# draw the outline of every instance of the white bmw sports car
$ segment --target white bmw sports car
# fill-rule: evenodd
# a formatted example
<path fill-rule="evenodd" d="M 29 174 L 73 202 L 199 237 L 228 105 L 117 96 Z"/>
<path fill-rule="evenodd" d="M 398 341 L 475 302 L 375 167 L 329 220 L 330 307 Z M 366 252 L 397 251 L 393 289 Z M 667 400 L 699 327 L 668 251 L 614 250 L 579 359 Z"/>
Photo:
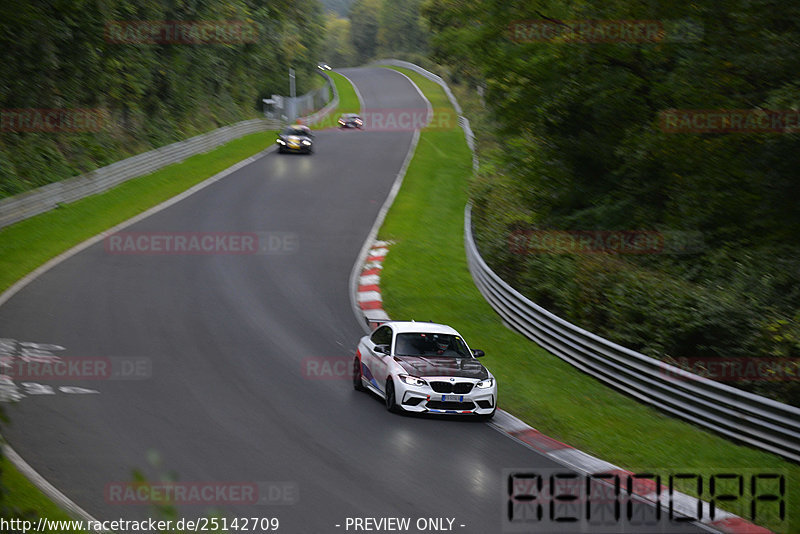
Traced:
<path fill-rule="evenodd" d="M 463 414 L 491 418 L 495 413 L 497 402 L 497 386 L 494 377 L 476 358 L 484 355 L 483 351 L 470 349 L 457 331 L 448 326 L 434 323 L 390 321 L 380 326 L 370 335 L 361 338 L 356 352 L 353 369 L 353 381 L 355 390 L 371 390 L 385 400 L 387 409 L 393 412 L 405 411 L 422 413 Z"/>

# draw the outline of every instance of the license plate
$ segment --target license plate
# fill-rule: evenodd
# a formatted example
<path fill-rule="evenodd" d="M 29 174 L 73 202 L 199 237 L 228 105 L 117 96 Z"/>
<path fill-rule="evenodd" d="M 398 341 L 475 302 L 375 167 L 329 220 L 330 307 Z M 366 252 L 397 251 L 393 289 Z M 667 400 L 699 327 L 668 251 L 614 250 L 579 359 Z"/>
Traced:
<path fill-rule="evenodd" d="M 459 395 L 442 395 L 442 401 L 448 401 L 461 402 L 463 397 Z"/>

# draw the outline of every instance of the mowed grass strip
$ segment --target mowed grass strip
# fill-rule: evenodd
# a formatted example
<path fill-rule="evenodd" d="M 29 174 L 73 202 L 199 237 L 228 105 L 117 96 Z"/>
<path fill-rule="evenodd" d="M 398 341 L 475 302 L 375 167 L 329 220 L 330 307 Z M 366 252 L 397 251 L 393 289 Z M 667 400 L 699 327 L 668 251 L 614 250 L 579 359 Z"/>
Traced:
<path fill-rule="evenodd" d="M 36 525 L 39 517 L 53 521 L 69 521 L 73 519 L 46 497 L 21 474 L 6 458 L 1 458 L 0 463 L 0 471 L 2 475 L 2 482 L 4 489 L 8 492 L 3 498 L 3 504 L 16 511 L 5 516 L 6 520 L 14 518 L 24 518 Z M 69 529 L 45 529 L 41 532 L 57 534 L 77 532 L 87 532 L 83 530 Z M 29 511 L 34 511 L 36 520 L 22 514 Z"/>
<path fill-rule="evenodd" d="M 782 521 L 764 505 L 756 522 L 778 532 L 797 532 L 800 527 L 800 467 L 779 457 L 741 445 L 664 414 L 606 386 L 537 346 L 526 338 L 506 328 L 476 288 L 467 268 L 464 246 L 463 218 L 471 172 L 471 155 L 460 127 L 442 128 L 448 118 L 433 121 L 437 128 L 423 131 L 401 189 L 379 233 L 379 238 L 393 241 L 380 279 L 384 307 L 393 319 L 430 320 L 452 325 L 462 333 L 473 347 L 487 351 L 483 361 L 498 378 L 500 406 L 542 432 L 607 461 L 638 473 L 651 472 L 662 475 L 666 484 L 669 473 L 697 473 L 704 476 L 703 498 L 709 499 L 708 486 L 711 474 L 741 473 L 748 485 L 754 473 L 781 473 L 787 477 L 786 519 Z M 437 112 L 455 114 L 440 86 L 411 71 L 396 67 L 419 86 Z M 749 488 L 742 498 L 724 508 L 750 519 Z M 690 493 L 690 485 L 681 485 L 682 490 Z"/>
<path fill-rule="evenodd" d="M 348 79 L 344 76 L 336 72 L 332 71 L 328 73 L 335 83 L 339 97 L 339 103 L 337 109 L 330 115 L 334 122 L 338 120 L 339 115 L 343 113 L 360 113 L 360 103 L 358 97 L 354 88 Z"/>

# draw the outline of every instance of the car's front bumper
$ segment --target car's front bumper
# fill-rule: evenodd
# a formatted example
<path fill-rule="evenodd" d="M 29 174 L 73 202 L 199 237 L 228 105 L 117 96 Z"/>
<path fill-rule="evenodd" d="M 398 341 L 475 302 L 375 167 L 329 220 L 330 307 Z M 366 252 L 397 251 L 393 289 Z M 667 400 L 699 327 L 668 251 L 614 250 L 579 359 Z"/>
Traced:
<path fill-rule="evenodd" d="M 493 413 L 496 407 L 497 399 L 497 387 L 495 382 L 491 387 L 481 389 L 474 387 L 467 393 L 462 394 L 456 393 L 442 393 L 435 391 L 430 385 L 422 386 L 410 385 L 401 380 L 397 380 L 402 383 L 397 387 L 396 396 L 399 406 L 409 412 L 445 414 L 480 415 L 489 415 Z M 473 385 L 478 382 L 472 381 Z M 438 379 L 444 381 L 449 379 Z"/>
<path fill-rule="evenodd" d="M 295 145 L 288 143 L 282 144 L 278 143 L 279 150 L 286 152 L 308 153 L 312 151 L 312 145 L 305 145 L 301 144 L 299 145 Z"/>

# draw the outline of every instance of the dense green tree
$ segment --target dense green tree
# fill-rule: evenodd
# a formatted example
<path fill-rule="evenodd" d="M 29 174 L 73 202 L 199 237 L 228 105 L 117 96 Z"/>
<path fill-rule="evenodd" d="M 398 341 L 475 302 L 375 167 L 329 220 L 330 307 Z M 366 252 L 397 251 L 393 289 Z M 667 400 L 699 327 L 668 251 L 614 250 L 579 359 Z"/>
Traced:
<path fill-rule="evenodd" d="M 425 52 L 427 48 L 427 38 L 423 20 L 420 15 L 420 0 L 382 0 L 379 15 L 379 27 L 377 37 L 379 50 L 383 53 L 388 55 L 394 52 L 413 52 L 418 53 Z"/>
<path fill-rule="evenodd" d="M 377 41 L 381 0 L 355 0 L 350 10 L 349 17 L 351 25 L 350 34 L 351 41 L 355 50 L 356 58 L 356 62 L 360 64 L 374 57 L 377 51 L 378 41 Z"/>
<path fill-rule="evenodd" d="M 324 56 L 324 60 L 336 67 L 351 66 L 355 64 L 356 53 L 350 38 L 351 25 L 349 20 L 338 16 L 334 14 L 330 13 L 326 16 L 325 25 L 325 39 L 323 43 Z"/>
<path fill-rule="evenodd" d="M 796 171 L 800 158 L 800 131 L 796 128 L 779 133 L 671 133 L 660 122 L 665 110 L 800 110 L 800 5 L 772 0 L 754 0 L 640 3 L 617 1 L 593 4 L 548 0 L 531 2 L 427 0 L 422 8 L 431 30 L 432 57 L 487 87 L 486 101 L 505 151 L 487 155 L 491 160 L 476 188 L 476 216 L 491 263 L 536 299 L 585 326 L 657 357 L 708 355 L 800 356 L 800 202 L 800 183 Z M 518 257 L 507 251 L 508 232 L 518 228 L 618 230 L 635 229 L 693 232 L 702 236 L 702 249 L 695 254 L 627 257 L 605 262 L 595 258 Z M 581 40 L 514 32 L 516 22 L 532 20 L 562 28 L 570 21 L 609 20 L 655 21 L 661 29 L 656 38 L 642 41 L 618 39 Z M 800 388 L 793 384 L 761 385 L 762 391 L 800 401 Z"/>
<path fill-rule="evenodd" d="M 260 99 L 273 93 L 286 93 L 286 73 L 290 66 L 298 71 L 298 92 L 310 89 L 321 50 L 324 24 L 320 2 L 311 0 L 300 5 L 273 0 L 187 1 L 159 2 L 152 0 L 60 0 L 56 2 L 0 2 L 0 44 L 5 54 L 0 66 L 0 109 L 31 108 L 40 109 L 89 108 L 102 110 L 106 118 L 102 131 L 78 134 L 30 132 L 17 132 L 7 125 L 0 132 L 0 197 L 87 171 L 128 155 L 255 115 L 260 108 Z M 189 24 L 237 22 L 254 30 L 242 38 L 222 36 L 217 43 L 185 44 L 178 42 L 121 42 L 110 33 L 110 29 L 156 21 L 181 21 Z"/>

